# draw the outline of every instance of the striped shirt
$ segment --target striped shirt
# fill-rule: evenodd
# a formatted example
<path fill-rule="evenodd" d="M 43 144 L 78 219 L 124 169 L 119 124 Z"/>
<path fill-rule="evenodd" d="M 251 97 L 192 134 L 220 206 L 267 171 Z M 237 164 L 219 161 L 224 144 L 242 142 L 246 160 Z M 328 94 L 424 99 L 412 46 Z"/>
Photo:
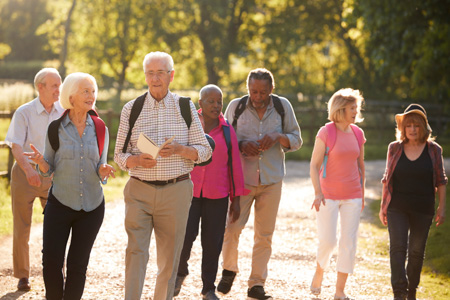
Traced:
<path fill-rule="evenodd" d="M 152 168 L 146 168 L 139 166 L 131 169 L 127 168 L 126 163 L 127 159 L 132 155 L 137 155 L 142 153 L 137 147 L 137 141 L 141 132 L 144 133 L 158 145 L 160 145 L 168 138 L 175 136 L 174 141 L 185 146 L 190 146 L 196 149 L 198 153 L 198 159 L 195 163 L 200 163 L 208 160 L 211 156 L 212 150 L 207 141 L 195 108 L 194 104 L 190 101 L 192 121 L 189 130 L 181 114 L 179 103 L 179 95 L 170 92 L 159 102 L 154 99 L 149 92 L 147 94 L 142 110 L 134 125 L 126 153 L 121 152 L 129 129 L 129 119 L 132 107 L 136 99 L 132 100 L 125 105 L 122 110 L 115 148 L 114 155 L 114 160 L 122 170 L 128 171 L 130 176 L 136 177 L 142 180 L 151 181 L 169 180 L 191 172 L 194 167 L 194 161 L 184 158 L 177 154 L 164 158 L 160 156 L 156 158 L 157 162 L 156 166 Z"/>

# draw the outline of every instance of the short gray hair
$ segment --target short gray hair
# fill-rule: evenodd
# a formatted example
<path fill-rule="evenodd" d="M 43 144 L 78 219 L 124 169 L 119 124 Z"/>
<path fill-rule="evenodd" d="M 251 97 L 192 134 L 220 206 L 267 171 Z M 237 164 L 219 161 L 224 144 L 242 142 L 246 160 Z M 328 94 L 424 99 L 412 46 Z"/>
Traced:
<path fill-rule="evenodd" d="M 59 73 L 57 69 L 53 68 L 43 68 L 35 75 L 34 82 L 34 86 L 37 92 L 38 90 L 38 85 L 40 84 L 44 84 L 45 82 L 45 78 L 48 74 L 52 73 L 55 74 L 61 78 Z"/>
<path fill-rule="evenodd" d="M 272 73 L 268 70 L 264 68 L 256 68 L 258 69 L 251 70 L 248 75 L 246 83 L 247 85 L 247 89 L 249 88 L 249 84 L 251 79 L 260 80 L 265 80 L 271 85 L 274 90 L 275 86 L 275 81 Z"/>
<path fill-rule="evenodd" d="M 168 71 L 172 71 L 174 66 L 174 62 L 172 57 L 168 53 L 158 51 L 154 52 L 151 52 L 146 55 L 143 62 L 143 68 L 145 73 L 145 66 L 149 64 L 150 60 L 155 59 L 161 59 L 166 60 Z"/>
<path fill-rule="evenodd" d="M 95 99 L 97 99 L 98 87 L 95 79 L 92 75 L 85 73 L 80 72 L 76 72 L 68 75 L 65 79 L 61 87 L 60 102 L 61 106 L 65 109 L 72 109 L 73 107 L 70 101 L 70 96 L 74 95 L 77 91 L 79 87 L 79 84 L 82 80 L 87 79 L 93 83 L 95 87 Z"/>
<path fill-rule="evenodd" d="M 218 92 L 222 95 L 223 95 L 222 90 L 216 85 L 212 84 L 208 84 L 202 88 L 201 89 L 199 93 L 199 100 L 204 99 L 202 98 L 206 95 L 205 94 L 213 90 L 219 91 Z"/>

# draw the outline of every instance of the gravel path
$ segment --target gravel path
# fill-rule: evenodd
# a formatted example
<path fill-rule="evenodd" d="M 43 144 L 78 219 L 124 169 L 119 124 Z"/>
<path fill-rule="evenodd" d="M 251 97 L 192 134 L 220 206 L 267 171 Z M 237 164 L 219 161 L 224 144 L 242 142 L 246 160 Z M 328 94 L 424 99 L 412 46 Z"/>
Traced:
<path fill-rule="evenodd" d="M 276 300 L 307 299 L 332 299 L 334 291 L 335 273 L 335 255 L 324 279 L 322 293 L 319 298 L 314 298 L 309 292 L 309 287 L 315 266 L 316 236 L 315 215 L 310 209 L 313 196 L 313 191 L 309 176 L 309 162 L 289 162 L 287 164 L 287 175 L 284 182 L 282 199 L 275 234 L 273 238 L 273 252 L 269 267 L 269 277 L 266 284 L 266 289 Z M 122 199 L 107 203 L 105 219 L 92 252 L 83 299 L 122 299 L 124 290 L 124 258 L 127 239 L 123 224 L 124 216 L 124 205 Z M 359 246 L 355 274 L 348 278 L 347 292 L 358 299 L 392 299 L 389 281 L 389 265 L 387 256 L 375 255 L 369 247 Z M 26 293 L 16 291 L 17 279 L 12 277 L 12 261 L 11 256 L 12 240 L 10 236 L 0 242 L 0 299 L 44 299 L 44 289 L 41 269 L 41 245 L 42 225 L 34 225 L 32 231 L 30 242 L 31 256 L 31 278 L 32 290 Z M 241 236 L 240 249 L 240 272 L 230 293 L 222 298 L 227 300 L 246 299 L 247 281 L 249 271 L 253 236 L 252 232 L 253 221 L 251 217 Z M 201 247 L 198 238 L 194 245 L 189 263 L 191 274 L 187 278 L 180 294 L 176 299 L 200 299 L 201 283 L 200 277 Z M 367 194 L 366 201 L 372 201 L 380 197 L 381 187 L 379 182 L 385 167 L 385 161 L 366 162 L 367 182 Z M 147 275 L 142 299 L 152 299 L 156 273 L 156 254 L 154 238 L 152 238 Z M 366 210 L 361 223 L 359 240 L 367 243 L 372 238 L 367 230 L 370 220 Z"/>

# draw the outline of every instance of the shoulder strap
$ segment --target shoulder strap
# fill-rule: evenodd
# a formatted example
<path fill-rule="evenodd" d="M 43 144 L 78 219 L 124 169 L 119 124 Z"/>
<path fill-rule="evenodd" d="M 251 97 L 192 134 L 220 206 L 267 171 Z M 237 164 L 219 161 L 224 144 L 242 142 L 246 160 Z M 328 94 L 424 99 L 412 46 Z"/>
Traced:
<path fill-rule="evenodd" d="M 104 122 L 98 115 L 96 111 L 91 110 L 87 113 L 92 116 L 91 117 L 94 123 L 96 129 L 96 133 L 99 152 L 100 157 L 103 151 L 106 131 L 106 126 Z M 65 110 L 62 116 L 50 123 L 48 129 L 48 133 L 49 141 L 53 150 L 56 152 L 59 148 L 60 144 L 59 141 L 59 137 L 58 130 L 63 118 L 68 114 L 69 110 Z"/>
<path fill-rule="evenodd" d="M 231 192 L 231 196 L 235 197 L 234 196 L 235 192 L 235 187 L 233 174 L 232 157 L 232 147 L 231 140 L 230 125 L 227 119 L 226 121 L 229 126 L 222 126 L 223 132 L 227 147 L 228 159 L 228 163 L 230 178 Z"/>
<path fill-rule="evenodd" d="M 325 144 L 325 152 L 324 159 L 322 165 L 322 177 L 326 179 L 326 167 L 328 159 L 329 153 L 333 148 L 336 141 L 337 130 L 336 126 L 333 121 L 325 124 L 325 127 L 327 131 L 327 138 Z"/>
<path fill-rule="evenodd" d="M 147 92 L 137 98 L 133 104 L 130 114 L 129 119 L 129 128 L 126 139 L 125 140 L 122 151 L 125 154 L 131 137 L 132 131 L 132 130 L 139 115 L 142 110 L 145 100 L 147 93 Z"/>
<path fill-rule="evenodd" d="M 280 99 L 277 95 L 272 94 L 272 96 L 274 107 L 279 115 L 281 116 L 282 124 L 282 129 L 284 132 L 284 129 L 285 111 Z"/>
<path fill-rule="evenodd" d="M 100 158 L 103 152 L 105 139 L 106 131 L 106 126 L 103 120 L 99 117 L 97 112 L 95 110 L 91 110 L 87 113 L 89 113 L 94 123 L 96 131 L 97 140 L 99 152 L 99 153 Z"/>
<path fill-rule="evenodd" d="M 59 139 L 58 130 L 62 120 L 67 114 L 70 110 L 65 110 L 61 116 L 61 117 L 51 122 L 48 127 L 48 132 L 47 132 L 50 144 L 52 148 L 55 152 L 59 149 L 60 144 L 59 143 Z"/>
<path fill-rule="evenodd" d="M 325 125 L 327 132 L 326 147 L 326 151 L 329 153 L 333 148 L 336 142 L 337 130 L 336 126 L 334 122 L 328 122 L 330 123 L 326 123 Z"/>
<path fill-rule="evenodd" d="M 235 110 L 234 117 L 232 125 L 235 130 L 236 130 L 237 126 L 237 121 L 241 114 L 242 114 L 246 107 L 247 100 L 249 96 L 247 95 L 240 99 L 238 104 Z M 284 130 L 285 111 L 280 99 L 277 95 L 273 94 L 272 95 L 272 96 L 274 107 L 277 112 L 280 116 L 282 121 L 282 130 Z"/>
<path fill-rule="evenodd" d="M 190 104 L 190 100 L 192 100 L 188 97 L 180 97 L 179 99 L 179 103 L 180 109 L 182 116 L 185 121 L 188 128 L 189 129 L 191 125 L 192 121 L 191 111 Z"/>
<path fill-rule="evenodd" d="M 352 124 L 350 125 L 357 139 L 359 147 L 361 148 L 364 142 L 363 133 L 362 129 L 357 126 L 358 125 Z"/>
<path fill-rule="evenodd" d="M 233 122 L 232 125 L 235 130 L 237 129 L 237 121 L 240 116 L 243 112 L 245 110 L 248 97 L 248 94 L 240 99 L 238 104 L 236 107 L 234 114 Z"/>

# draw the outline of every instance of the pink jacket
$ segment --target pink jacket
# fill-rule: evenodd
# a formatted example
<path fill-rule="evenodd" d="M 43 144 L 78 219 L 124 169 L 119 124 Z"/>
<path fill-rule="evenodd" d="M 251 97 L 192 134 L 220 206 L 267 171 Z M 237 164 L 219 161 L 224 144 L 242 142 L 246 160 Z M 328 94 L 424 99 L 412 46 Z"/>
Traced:
<path fill-rule="evenodd" d="M 234 196 L 239 196 L 249 194 L 245 187 L 241 162 L 239 152 L 239 148 L 236 134 L 232 126 L 228 125 L 221 113 L 219 119 L 219 125 L 208 133 L 215 140 L 215 149 L 213 153 L 211 163 L 205 166 L 196 166 L 191 173 L 191 178 L 194 185 L 194 197 L 198 198 L 201 196 L 210 199 L 218 199 L 230 196 L 231 201 Z M 234 184 L 234 193 L 232 189 L 230 171 L 228 165 L 228 151 L 223 131 L 222 126 L 229 126 L 230 130 L 232 150 L 232 161 Z"/>

